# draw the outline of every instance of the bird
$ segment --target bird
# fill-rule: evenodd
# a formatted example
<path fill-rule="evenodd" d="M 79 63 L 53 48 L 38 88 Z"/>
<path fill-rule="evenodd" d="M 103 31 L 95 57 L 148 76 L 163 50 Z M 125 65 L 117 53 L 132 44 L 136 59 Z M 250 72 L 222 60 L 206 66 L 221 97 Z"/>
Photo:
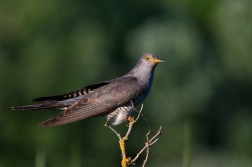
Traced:
<path fill-rule="evenodd" d="M 158 63 L 164 62 L 164 60 L 152 53 L 144 53 L 139 59 L 137 63 L 131 71 L 120 77 L 110 80 L 93 84 L 64 94 L 42 97 L 34 99 L 33 100 L 36 104 L 20 106 L 10 107 L 14 110 L 45 110 L 43 109 L 64 110 L 54 117 L 44 121 L 37 126 L 39 127 L 44 127 L 60 125 L 82 120 L 87 118 L 101 116 L 106 117 L 107 121 L 114 125 L 118 125 L 123 122 L 127 121 L 131 113 L 138 104 L 142 103 L 149 93 L 152 86 L 154 75 L 154 71 Z"/>

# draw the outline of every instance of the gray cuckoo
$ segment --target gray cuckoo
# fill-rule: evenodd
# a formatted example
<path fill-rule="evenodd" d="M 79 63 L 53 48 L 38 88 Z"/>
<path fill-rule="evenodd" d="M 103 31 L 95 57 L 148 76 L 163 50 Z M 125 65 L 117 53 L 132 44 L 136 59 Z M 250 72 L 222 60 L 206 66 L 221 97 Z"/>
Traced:
<path fill-rule="evenodd" d="M 102 82 L 90 85 L 80 89 L 60 95 L 37 98 L 32 101 L 38 102 L 37 104 L 21 106 L 12 107 L 12 109 L 17 110 L 36 110 L 49 109 L 64 110 L 60 114 L 39 124 L 38 127 L 44 127 L 65 124 L 88 118 L 96 116 L 106 116 L 107 121 L 111 121 L 112 125 L 117 125 L 124 121 L 126 121 L 128 117 L 133 109 L 132 102 L 136 106 L 144 100 L 148 95 L 150 91 L 152 84 L 154 75 L 154 71 L 156 66 L 159 62 L 165 62 L 154 54 L 150 53 L 146 53 L 141 56 L 136 65 L 133 69 L 124 76 L 107 81 Z"/>

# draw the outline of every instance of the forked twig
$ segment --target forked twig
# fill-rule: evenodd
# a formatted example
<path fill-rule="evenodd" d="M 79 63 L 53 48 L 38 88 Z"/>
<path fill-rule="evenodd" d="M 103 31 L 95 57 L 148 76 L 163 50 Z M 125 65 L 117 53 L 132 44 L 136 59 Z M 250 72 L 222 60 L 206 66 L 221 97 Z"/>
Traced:
<path fill-rule="evenodd" d="M 148 160 L 149 154 L 149 147 L 158 141 L 158 140 L 157 136 L 162 134 L 161 133 L 162 126 L 161 125 L 157 133 L 149 140 L 149 135 L 151 132 L 151 128 L 150 124 L 143 114 L 142 115 L 143 103 L 139 111 L 135 109 L 133 102 L 131 101 L 132 106 L 134 110 L 138 113 L 137 118 L 136 117 L 135 121 L 133 117 L 129 117 L 128 120 L 129 122 L 128 129 L 124 137 L 122 138 L 120 134 L 106 122 L 105 126 L 107 127 L 115 133 L 119 139 L 119 144 L 122 154 L 122 159 L 121 163 L 122 167 L 127 167 L 135 164 L 135 162 L 143 152 L 146 148 L 146 156 L 142 166 L 144 167 L 146 164 Z M 146 135 L 146 141 L 145 145 L 137 154 L 134 159 L 131 159 L 131 157 L 127 157 L 126 155 L 125 146 L 125 141 L 129 140 L 128 139 L 128 137 L 131 132 L 133 125 L 139 120 L 140 116 L 143 118 L 148 125 L 149 126 L 149 130 L 147 134 Z"/>
<path fill-rule="evenodd" d="M 127 167 L 127 160 L 125 148 L 125 139 L 120 137 L 122 136 L 113 128 L 109 125 L 108 126 L 108 122 L 106 122 L 104 126 L 105 126 L 107 127 L 115 133 L 119 139 L 119 144 L 122 154 L 122 159 L 121 163 L 122 167 Z"/>
<path fill-rule="evenodd" d="M 162 126 L 161 125 L 157 133 L 149 140 L 149 134 L 150 134 L 152 129 L 150 123 L 148 121 L 141 112 L 134 108 L 135 111 L 138 112 L 138 115 L 142 115 L 141 116 L 145 121 L 149 127 L 149 130 L 146 135 L 146 141 L 145 145 L 139 152 L 134 159 L 131 160 L 131 164 L 130 165 L 134 163 L 146 148 L 146 156 L 144 162 L 142 166 L 144 167 L 148 161 L 149 154 L 150 150 L 149 152 L 149 147 L 158 141 L 158 140 L 157 136 L 161 135 Z"/>
<path fill-rule="evenodd" d="M 147 147 L 151 146 L 157 142 L 159 138 L 156 137 L 159 135 L 161 135 L 162 126 L 161 125 L 158 131 L 149 141 L 150 142 L 146 144 L 139 152 L 139 154 L 138 152 L 135 158 L 131 160 L 132 162 L 132 163 L 136 161 L 142 153 Z M 147 154 L 143 165 L 143 167 L 144 167 L 147 162 L 148 156 Z"/>
<path fill-rule="evenodd" d="M 140 116 L 140 114 L 145 121 L 149 127 L 149 130 L 146 135 L 146 144 L 145 142 L 146 148 L 145 146 L 146 150 L 146 157 L 144 161 L 143 166 L 144 167 L 148 160 L 149 154 L 149 134 L 150 134 L 152 129 L 150 124 L 146 118 L 145 118 L 143 114 L 142 114 L 136 109 L 135 108 L 132 102 L 133 109 L 138 113 L 138 116 Z M 132 160 L 134 163 L 139 156 L 136 158 L 136 157 Z M 141 107 L 141 109 L 140 112 L 142 109 Z M 142 152 L 139 154 L 140 155 Z"/>

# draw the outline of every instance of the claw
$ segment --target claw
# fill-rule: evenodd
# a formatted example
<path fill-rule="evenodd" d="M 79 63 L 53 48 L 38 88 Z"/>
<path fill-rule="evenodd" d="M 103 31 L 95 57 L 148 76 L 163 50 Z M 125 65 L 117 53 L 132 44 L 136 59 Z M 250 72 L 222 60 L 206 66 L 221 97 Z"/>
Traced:
<path fill-rule="evenodd" d="M 134 122 L 134 117 L 132 116 L 133 117 L 128 117 L 127 120 L 128 120 L 130 124 Z"/>

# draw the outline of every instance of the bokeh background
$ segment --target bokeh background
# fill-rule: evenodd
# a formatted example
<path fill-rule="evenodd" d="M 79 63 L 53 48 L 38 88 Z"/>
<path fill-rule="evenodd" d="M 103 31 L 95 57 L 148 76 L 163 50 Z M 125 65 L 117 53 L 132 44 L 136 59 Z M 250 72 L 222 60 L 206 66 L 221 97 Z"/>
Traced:
<path fill-rule="evenodd" d="M 179 167 L 186 164 L 195 167 L 252 167 L 252 53 L 252 0 L 155 0 L 122 0 L 118 1 L 108 0 L 52 0 L 48 1 L 34 0 L 0 0 L 0 167 L 18 166 L 33 167 L 52 167 L 119 166 L 121 157 L 117 137 L 108 129 L 103 126 L 105 119 L 93 118 L 66 125 L 46 128 L 37 128 L 38 123 L 59 113 L 58 111 L 41 111 L 31 112 L 11 111 L 10 106 L 30 104 L 32 99 L 37 97 L 64 93 L 94 83 L 114 78 L 123 75 L 133 67 L 142 53 L 153 52 L 166 61 L 156 68 L 154 83 L 149 97 L 145 100 L 143 112 L 153 127 L 153 134 L 161 124 L 163 128 L 163 134 L 160 139 L 152 148 L 147 166 L 153 167 L 162 166 Z M 145 133 L 149 130 L 143 120 L 139 120 L 127 143 L 127 155 L 133 157 L 144 145 Z M 114 128 L 123 133 L 127 129 L 123 124 Z M 144 156 L 137 161 L 137 166 L 141 166 Z M 192 157 L 189 164 L 185 155 Z"/>

